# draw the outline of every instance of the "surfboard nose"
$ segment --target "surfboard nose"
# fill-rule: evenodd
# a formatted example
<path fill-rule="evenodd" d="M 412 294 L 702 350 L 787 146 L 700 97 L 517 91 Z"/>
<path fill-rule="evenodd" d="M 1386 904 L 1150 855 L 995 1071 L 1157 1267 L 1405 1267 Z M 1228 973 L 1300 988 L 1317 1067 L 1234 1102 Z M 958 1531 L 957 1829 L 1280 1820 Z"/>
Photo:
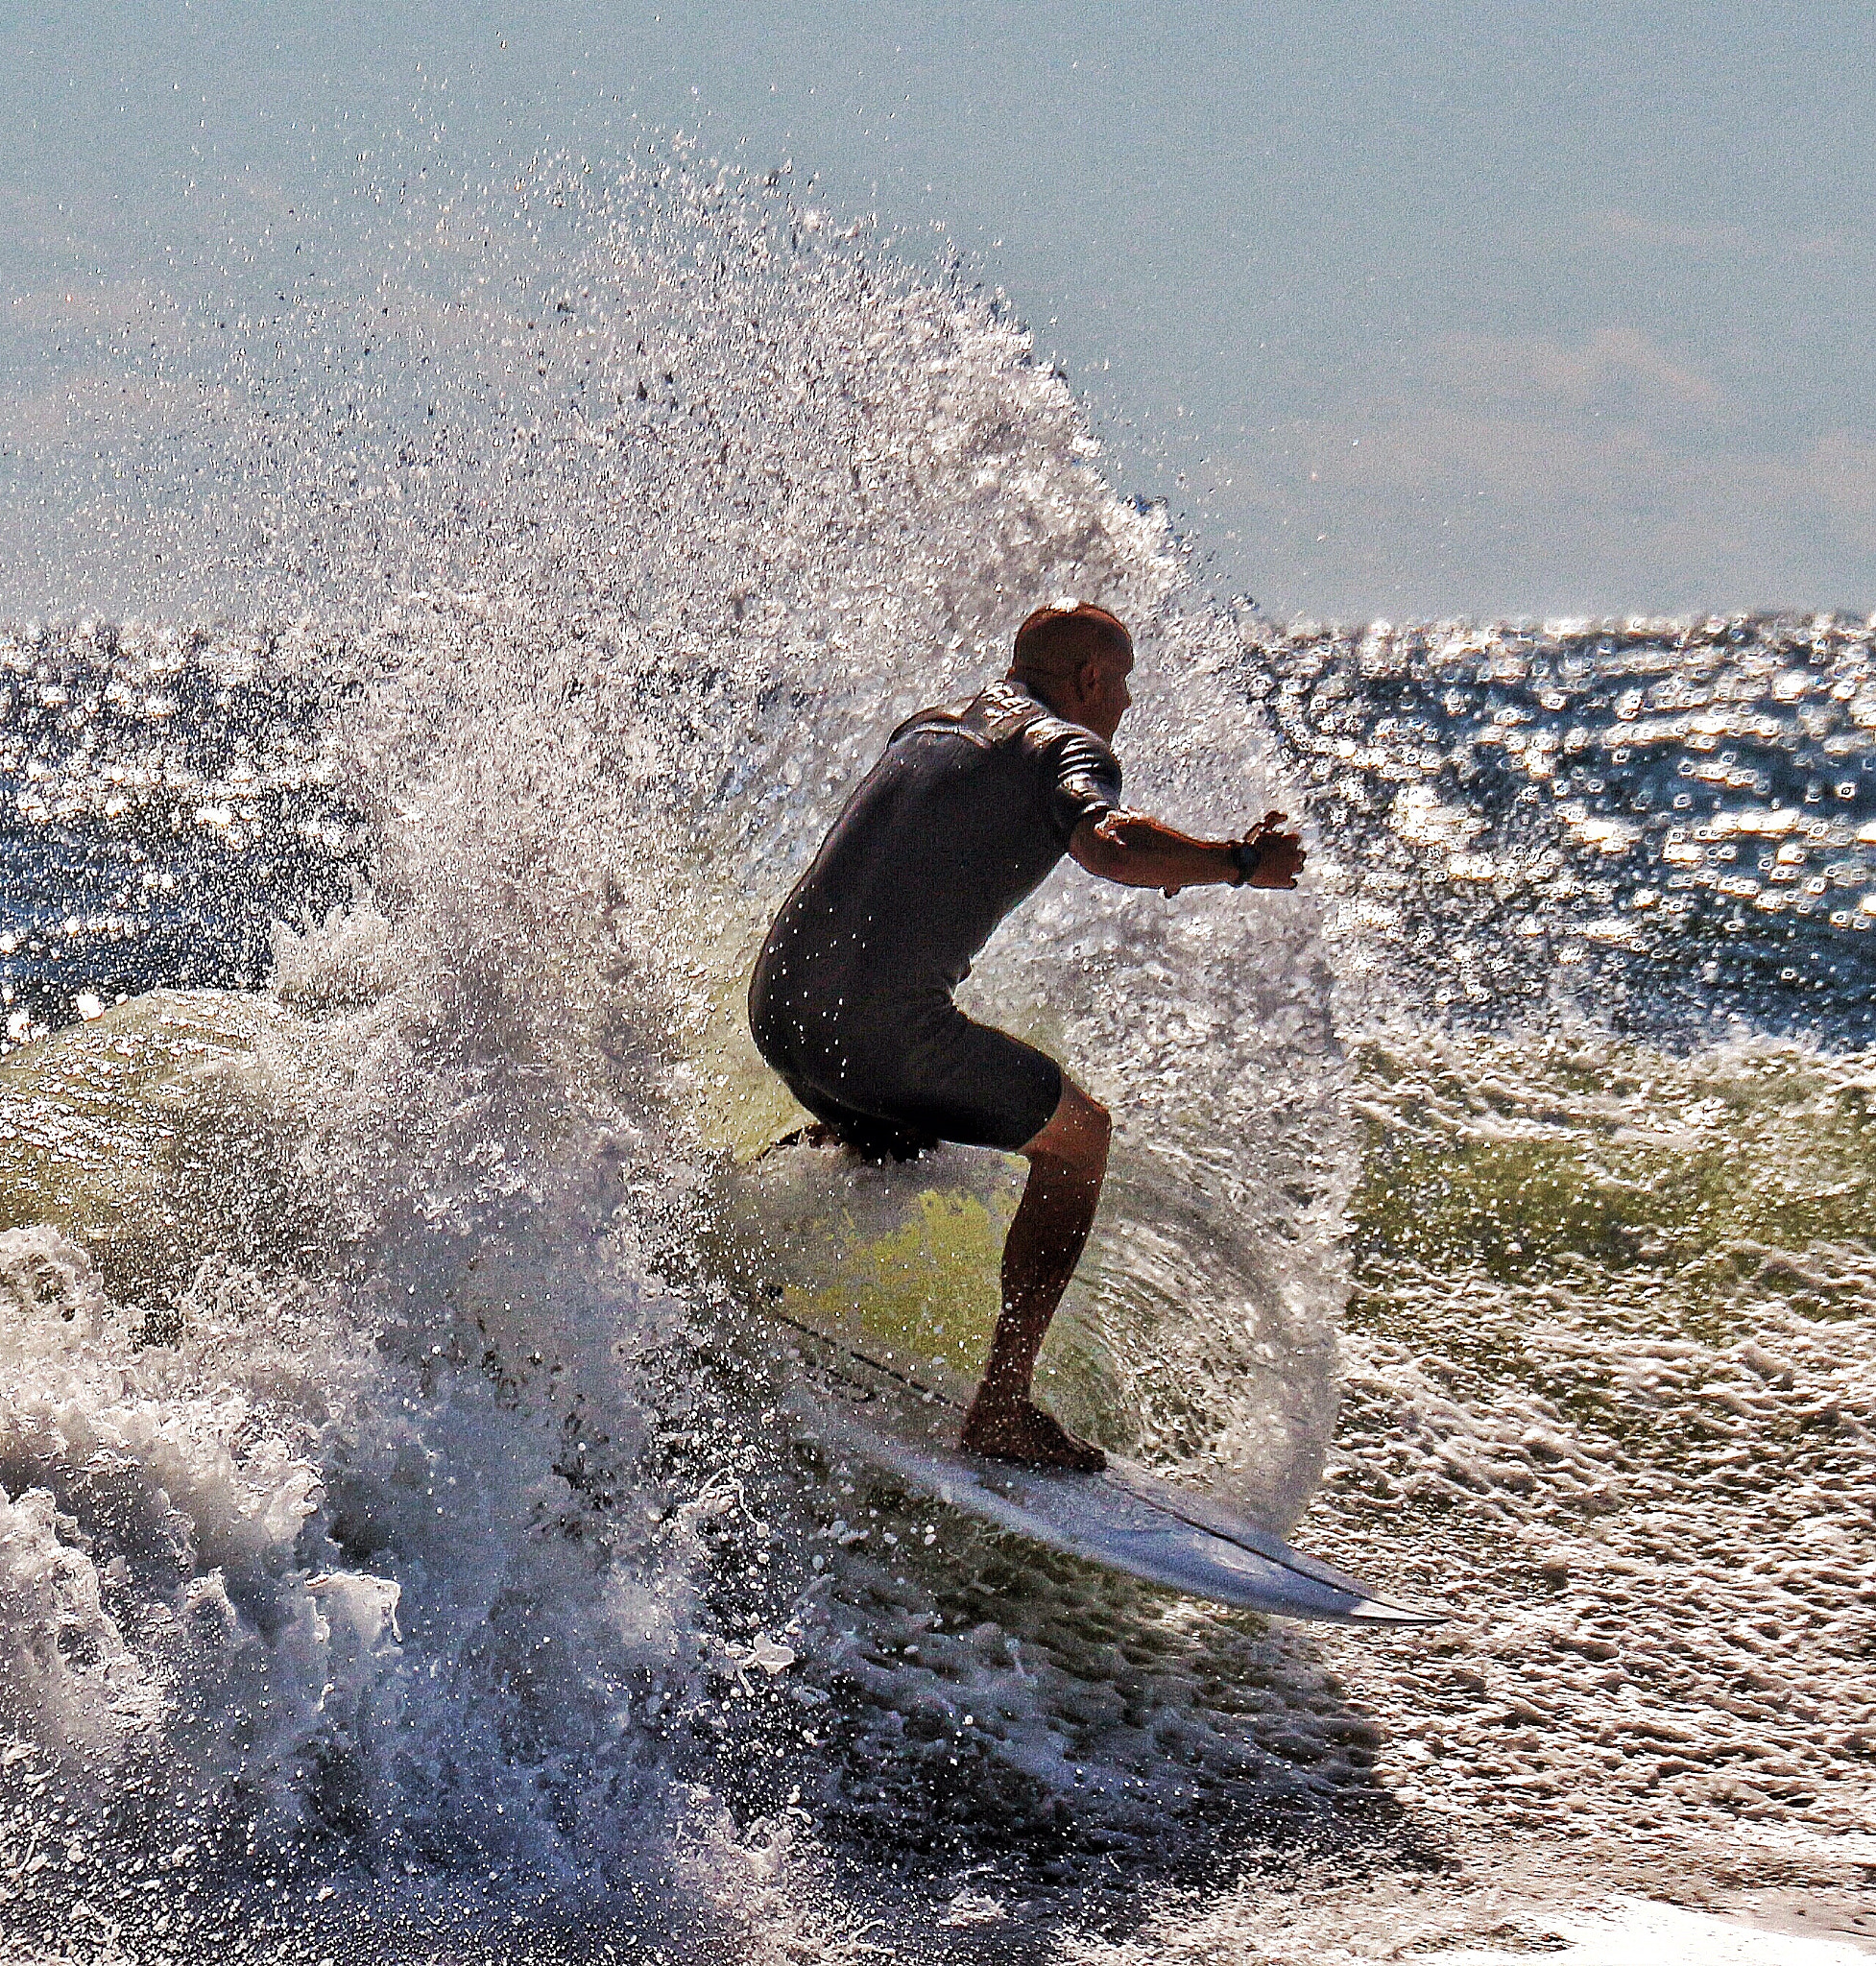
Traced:
<path fill-rule="evenodd" d="M 1349 1623 L 1408 1627 L 1426 1627 L 1449 1622 L 1451 1615 L 1426 1608 L 1396 1605 L 1383 1600 L 1363 1599 L 1346 1616 Z"/>

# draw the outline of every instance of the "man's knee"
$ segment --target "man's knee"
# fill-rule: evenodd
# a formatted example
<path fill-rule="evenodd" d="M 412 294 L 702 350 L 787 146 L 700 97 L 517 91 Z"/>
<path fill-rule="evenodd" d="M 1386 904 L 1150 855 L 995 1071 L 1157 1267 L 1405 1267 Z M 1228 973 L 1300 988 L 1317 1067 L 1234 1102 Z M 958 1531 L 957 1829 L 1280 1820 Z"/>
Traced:
<path fill-rule="evenodd" d="M 1107 1109 L 1065 1076 L 1061 1096 L 1048 1123 L 1022 1150 L 1028 1158 L 1057 1161 L 1082 1171 L 1098 1174 L 1105 1169 L 1113 1125 Z"/>

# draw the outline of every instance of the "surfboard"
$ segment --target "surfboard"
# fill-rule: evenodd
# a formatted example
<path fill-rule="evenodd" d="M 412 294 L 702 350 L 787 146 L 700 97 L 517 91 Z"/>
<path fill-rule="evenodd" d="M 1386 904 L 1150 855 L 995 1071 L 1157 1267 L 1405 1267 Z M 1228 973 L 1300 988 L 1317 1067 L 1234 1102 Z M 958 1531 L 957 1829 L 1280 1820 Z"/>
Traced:
<path fill-rule="evenodd" d="M 1028 1468 L 963 1452 L 954 1446 L 963 1402 L 902 1361 L 818 1331 L 770 1307 L 797 1367 L 790 1402 L 801 1424 L 827 1450 L 850 1454 L 949 1506 L 1061 1552 L 1211 1601 L 1282 1617 L 1373 1626 L 1421 1626 L 1444 1621 L 1445 1614 L 1390 1599 L 1365 1582 L 1285 1543 L 1249 1518 L 1115 1455 L 1099 1474 Z"/>

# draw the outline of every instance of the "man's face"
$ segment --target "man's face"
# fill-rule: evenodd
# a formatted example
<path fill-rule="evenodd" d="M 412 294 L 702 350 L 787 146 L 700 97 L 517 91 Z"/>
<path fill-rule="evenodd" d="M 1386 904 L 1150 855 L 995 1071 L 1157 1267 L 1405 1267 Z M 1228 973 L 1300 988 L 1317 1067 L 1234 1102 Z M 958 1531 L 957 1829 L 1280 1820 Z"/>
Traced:
<path fill-rule="evenodd" d="M 1107 742 L 1112 742 L 1120 722 L 1133 702 L 1127 683 L 1136 662 L 1131 647 L 1105 653 L 1085 663 L 1077 674 L 1078 709 L 1074 719 Z"/>

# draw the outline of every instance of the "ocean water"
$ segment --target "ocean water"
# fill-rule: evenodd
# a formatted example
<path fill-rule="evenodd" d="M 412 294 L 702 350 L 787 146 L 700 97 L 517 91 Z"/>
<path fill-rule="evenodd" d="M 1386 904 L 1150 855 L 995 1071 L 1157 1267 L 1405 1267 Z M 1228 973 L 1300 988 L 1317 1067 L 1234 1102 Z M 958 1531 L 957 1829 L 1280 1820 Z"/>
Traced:
<path fill-rule="evenodd" d="M 213 292 L 167 312 L 108 463 L 65 433 L 16 452 L 3 495 L 69 571 L 72 611 L 0 634 L 0 1930 L 21 1958 L 1133 1960 L 1679 1956 L 1843 1961 L 1870 1948 L 1876 1360 L 1876 625 L 1846 616 L 1485 625 L 1276 623 L 1207 592 L 1200 548 L 1116 488 L 1072 395 L 991 297 L 909 273 L 790 192 L 669 169 L 537 176 L 504 197 L 402 190 L 361 260 L 287 293 Z M 974 1006 L 1057 1050 L 1118 1115 L 1115 1176 L 1047 1368 L 1063 1410 L 1179 1478 L 1234 1495 L 1332 1559 L 1453 1614 L 1439 1629 L 1383 1637 L 1226 1613 L 1051 1556 L 832 1465 L 796 1430 L 766 1306 L 791 1290 L 890 1305 L 961 1357 L 983 1337 L 1015 1163 L 959 1150 L 882 1172 L 810 1154 L 749 1165 L 790 1117 L 739 1026 L 742 982 L 768 915 L 895 722 L 998 671 L 1015 620 L 1054 595 L 1096 596 L 1137 624 L 1140 705 L 1120 734 L 1132 797 L 1200 830 L 1285 804 L 1311 836 L 1298 895 L 1126 895 L 1061 872 L 999 935 L 969 987 Z"/>

